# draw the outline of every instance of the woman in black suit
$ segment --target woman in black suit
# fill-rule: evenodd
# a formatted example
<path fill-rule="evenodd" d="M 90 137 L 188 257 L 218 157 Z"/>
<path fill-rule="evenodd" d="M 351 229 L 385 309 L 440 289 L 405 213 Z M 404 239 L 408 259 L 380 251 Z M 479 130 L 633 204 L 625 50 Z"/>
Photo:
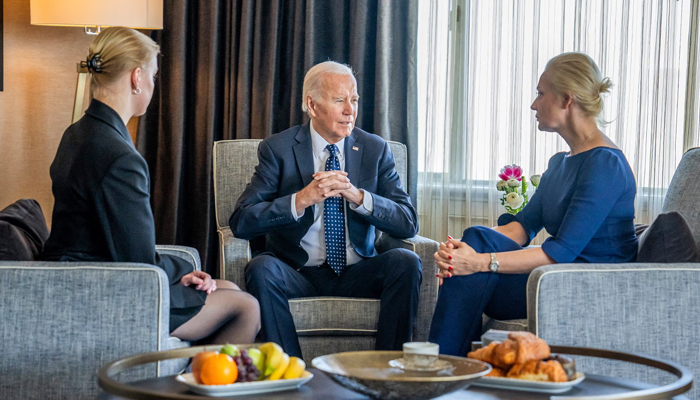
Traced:
<path fill-rule="evenodd" d="M 196 271 L 183 259 L 155 252 L 155 227 L 150 203 L 148 166 L 133 144 L 125 125 L 131 117 L 144 115 L 153 94 L 159 46 L 145 35 L 129 28 L 113 27 L 105 30 L 92 42 L 86 64 L 91 73 L 91 90 L 93 99 L 84 116 L 64 133 L 50 171 L 55 201 L 51 234 L 45 246 L 44 258 L 49 260 L 137 262 L 156 265 L 164 269 L 170 281 L 170 330 L 172 335 L 184 340 L 203 340 L 214 343 L 252 343 L 260 327 L 259 307 L 256 299 L 228 281 L 214 280 L 206 272 Z"/>

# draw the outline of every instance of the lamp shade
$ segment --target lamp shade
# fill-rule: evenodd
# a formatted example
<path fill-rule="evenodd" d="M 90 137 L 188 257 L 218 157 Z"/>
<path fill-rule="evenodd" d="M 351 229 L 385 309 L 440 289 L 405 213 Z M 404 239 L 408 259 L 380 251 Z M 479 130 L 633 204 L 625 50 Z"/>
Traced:
<path fill-rule="evenodd" d="M 163 29 L 163 0 L 31 0 L 30 8 L 31 12 L 31 25 L 94 27 L 124 26 L 139 29 Z"/>

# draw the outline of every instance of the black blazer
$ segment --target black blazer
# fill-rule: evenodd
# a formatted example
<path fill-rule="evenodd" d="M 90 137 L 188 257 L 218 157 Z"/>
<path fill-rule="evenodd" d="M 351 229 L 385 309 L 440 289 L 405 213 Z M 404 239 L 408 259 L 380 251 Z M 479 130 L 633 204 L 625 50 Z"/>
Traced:
<path fill-rule="evenodd" d="M 49 260 L 74 261 L 100 261 L 133 262 L 156 265 L 164 269 L 170 280 L 170 308 L 185 308 L 204 305 L 205 293 L 179 284 L 180 279 L 192 270 L 192 266 L 183 259 L 158 254 L 155 250 L 155 230 L 150 201 L 148 166 L 144 159 L 136 150 L 124 123 L 115 111 L 100 101 L 92 100 L 85 116 L 66 130 L 62 138 L 50 170 L 55 201 L 51 234 L 45 245 L 43 258 Z"/>
<path fill-rule="evenodd" d="M 249 240 L 265 235 L 265 251 L 273 253 L 284 262 L 296 268 L 303 266 L 308 260 L 308 255 L 300 245 L 301 240 L 313 223 L 314 206 L 309 207 L 297 222 L 292 216 L 291 196 L 309 184 L 313 178 L 314 168 L 309 122 L 271 136 L 260 143 L 258 150 L 259 163 L 250 182 L 238 200 L 236 209 L 228 221 L 234 236 Z M 409 238 L 416 235 L 418 228 L 418 217 L 408 195 L 402 187 L 389 144 L 380 137 L 355 127 L 350 136 L 346 137 L 344 144 L 345 164 L 349 179 L 354 186 L 372 194 L 374 203 L 373 212 L 367 216 L 351 211 L 347 211 L 347 222 L 350 242 L 361 257 L 370 257 L 374 255 L 375 228 L 398 238 Z"/>

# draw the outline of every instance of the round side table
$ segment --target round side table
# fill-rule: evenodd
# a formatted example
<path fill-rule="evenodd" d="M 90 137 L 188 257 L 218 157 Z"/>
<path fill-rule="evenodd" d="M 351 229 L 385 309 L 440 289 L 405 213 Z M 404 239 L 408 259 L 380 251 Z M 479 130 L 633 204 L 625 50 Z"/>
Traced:
<path fill-rule="evenodd" d="M 674 382 L 663 386 L 655 386 L 630 380 L 592 375 L 588 375 L 584 381 L 567 392 L 556 395 L 471 386 L 466 390 L 455 391 L 440 398 L 443 400 L 459 400 L 463 399 L 480 400 L 517 399 L 528 400 L 601 400 L 605 399 L 616 400 L 636 399 L 640 400 L 687 399 L 682 396 L 674 398 L 688 391 L 692 387 L 693 375 L 689 369 L 679 364 L 650 357 L 601 349 L 555 346 L 550 346 L 552 353 L 604 358 L 640 364 L 660 369 L 671 373 L 679 378 Z M 121 359 L 105 365 L 98 372 L 98 384 L 106 392 L 100 396 L 100 400 L 117 400 L 128 399 L 151 400 L 179 399 L 184 400 L 200 400 L 208 397 L 195 394 L 189 391 L 186 385 L 177 381 L 174 376 L 160 377 L 132 383 L 121 383 L 112 378 L 120 372 L 139 365 L 171 359 L 189 358 L 204 350 L 218 350 L 222 346 L 200 346 L 195 347 L 141 354 Z M 315 378 L 297 390 L 257 395 L 227 397 L 232 399 L 245 400 L 257 398 L 301 400 L 357 400 L 368 398 L 349 390 L 332 381 L 328 376 L 318 370 L 311 369 Z"/>

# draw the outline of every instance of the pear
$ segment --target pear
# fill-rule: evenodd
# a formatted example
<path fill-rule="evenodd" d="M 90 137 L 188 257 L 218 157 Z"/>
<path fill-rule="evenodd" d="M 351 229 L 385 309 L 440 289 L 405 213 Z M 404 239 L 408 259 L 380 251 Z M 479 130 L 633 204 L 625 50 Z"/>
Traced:
<path fill-rule="evenodd" d="M 248 355 L 251 359 L 253 364 L 260 372 L 259 380 L 264 378 L 263 374 L 265 366 L 265 361 L 266 357 L 259 349 L 255 348 L 249 348 L 248 351 Z"/>

